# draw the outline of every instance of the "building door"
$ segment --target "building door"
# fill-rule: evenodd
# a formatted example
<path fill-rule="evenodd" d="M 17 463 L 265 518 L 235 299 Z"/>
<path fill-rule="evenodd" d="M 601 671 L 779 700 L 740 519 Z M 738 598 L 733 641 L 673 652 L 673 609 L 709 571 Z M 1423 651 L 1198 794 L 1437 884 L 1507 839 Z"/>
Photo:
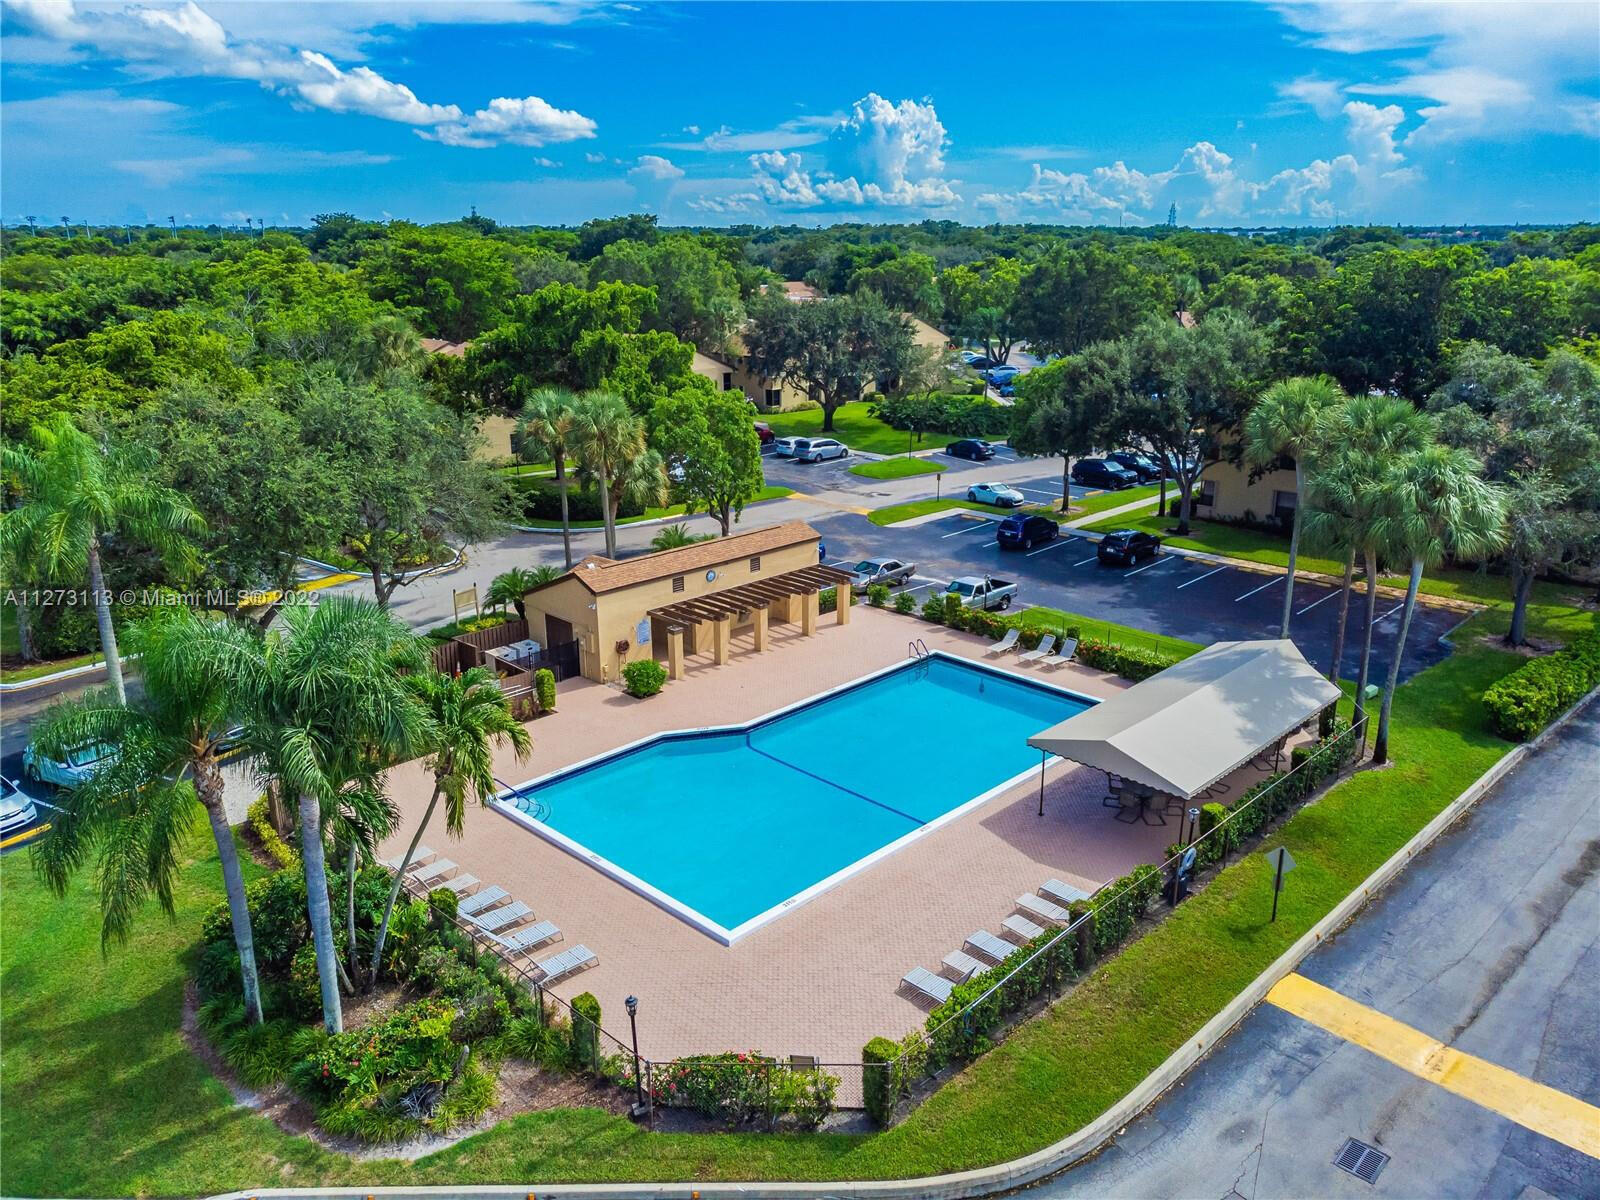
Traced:
<path fill-rule="evenodd" d="M 572 623 L 549 614 L 545 614 L 546 634 L 546 645 L 553 648 L 574 641 Z"/>

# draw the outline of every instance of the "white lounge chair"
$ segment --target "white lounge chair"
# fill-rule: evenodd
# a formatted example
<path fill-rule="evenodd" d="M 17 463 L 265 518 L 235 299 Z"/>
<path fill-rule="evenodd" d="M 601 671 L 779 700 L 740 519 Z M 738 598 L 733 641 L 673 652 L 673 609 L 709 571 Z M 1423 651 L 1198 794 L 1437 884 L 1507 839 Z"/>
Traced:
<path fill-rule="evenodd" d="M 1059 924 L 1065 924 L 1071 921 L 1071 913 L 1067 908 L 1032 894 L 1023 894 L 1016 899 L 1016 906 L 1029 916 Z"/>
<path fill-rule="evenodd" d="M 1075 654 L 1078 643 L 1078 639 L 1065 639 L 1055 654 L 1042 665 L 1053 667 L 1071 661 Z"/>
<path fill-rule="evenodd" d="M 436 886 L 453 891 L 459 896 L 468 888 L 480 882 L 477 878 L 469 873 L 463 873 L 440 883 Z"/>
<path fill-rule="evenodd" d="M 1013 935 L 1022 942 L 1030 942 L 1046 932 L 1045 928 L 1019 915 L 1014 914 L 1004 919 L 1002 926 L 1003 930 Z"/>
<path fill-rule="evenodd" d="M 480 913 L 502 900 L 509 898 L 509 893 L 497 885 L 493 885 L 482 891 L 461 899 L 457 909 L 458 915 L 469 916 Z"/>
<path fill-rule="evenodd" d="M 425 885 L 430 885 L 450 871 L 457 869 L 457 864 L 448 859 L 437 859 L 425 866 L 410 872 L 410 878 L 413 883 Z"/>
<path fill-rule="evenodd" d="M 493 933 L 523 918 L 533 915 L 530 907 L 523 902 L 517 901 L 502 908 L 495 909 L 483 915 L 469 915 L 469 920 L 480 929 L 486 932 Z"/>
<path fill-rule="evenodd" d="M 1015 950 L 1015 946 L 1001 938 L 985 930 L 978 930 L 967 938 L 964 947 L 973 950 L 997 963 L 1001 962 Z"/>
<path fill-rule="evenodd" d="M 555 940 L 561 937 L 561 932 L 553 922 L 546 920 L 516 931 L 505 937 L 492 933 L 488 935 L 490 940 L 498 949 L 513 954 L 521 954 Z"/>
<path fill-rule="evenodd" d="M 1050 879 L 1038 889 L 1041 895 L 1050 900 L 1065 906 L 1077 901 L 1086 901 L 1090 898 L 1088 894 L 1077 888 L 1055 879 Z"/>
<path fill-rule="evenodd" d="M 540 973 L 538 982 L 542 984 L 551 984 L 566 976 L 596 964 L 598 960 L 597 955 L 584 945 L 579 945 L 535 964 L 534 970 Z"/>
<path fill-rule="evenodd" d="M 1047 633 L 1041 640 L 1036 649 L 1019 654 L 1019 661 L 1030 662 L 1048 658 L 1055 644 L 1055 636 Z"/>
<path fill-rule="evenodd" d="M 958 982 L 964 982 L 988 970 L 990 965 L 961 950 L 949 952 L 942 960 L 942 965 L 950 971 L 954 973 Z"/>
<path fill-rule="evenodd" d="M 428 860 L 436 856 L 436 852 L 426 845 L 418 845 L 408 867 L 408 873 L 414 871 Z M 403 852 L 383 861 L 384 865 L 395 871 L 399 870 L 405 857 Z"/>
<path fill-rule="evenodd" d="M 1020 635 L 1020 629 L 1012 628 L 1000 639 L 985 649 L 985 655 L 999 655 L 1015 649 Z"/>
<path fill-rule="evenodd" d="M 937 1004 L 941 1004 L 951 997 L 955 984 L 919 966 L 914 968 L 902 978 L 902 984 Z"/>

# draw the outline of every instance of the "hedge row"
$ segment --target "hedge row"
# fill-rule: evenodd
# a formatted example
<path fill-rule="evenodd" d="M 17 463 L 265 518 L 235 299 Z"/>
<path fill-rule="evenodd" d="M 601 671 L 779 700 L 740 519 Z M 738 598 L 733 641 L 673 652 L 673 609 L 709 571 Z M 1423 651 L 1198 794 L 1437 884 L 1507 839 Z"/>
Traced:
<path fill-rule="evenodd" d="M 964 395 L 937 392 L 911 394 L 875 399 L 869 413 L 893 428 L 954 437 L 982 437 L 987 434 L 998 435 L 1007 429 L 1008 416 L 1001 406 L 981 395 Z"/>
<path fill-rule="evenodd" d="M 511 483 L 520 496 L 522 510 L 526 519 L 559 521 L 561 517 L 560 502 L 560 490 L 548 477 L 511 477 Z M 569 520 L 574 521 L 601 521 L 603 517 L 598 490 L 594 487 L 582 488 L 568 484 Z M 644 512 L 644 506 L 624 500 L 614 515 L 619 519 L 638 516 Z"/>
<path fill-rule="evenodd" d="M 1600 632 L 1584 635 L 1559 652 L 1535 659 L 1490 687 L 1482 696 L 1491 728 L 1503 738 L 1519 742 L 1528 740 L 1600 682 Z"/>
<path fill-rule="evenodd" d="M 298 861 L 298 855 L 278 834 L 269 817 L 269 798 L 263 793 L 247 810 L 247 823 L 264 850 L 282 869 L 294 866 Z"/>
<path fill-rule="evenodd" d="M 1065 640 L 1078 640 L 1075 656 L 1076 661 L 1135 682 L 1148 678 L 1174 664 L 1178 659 L 1148 649 L 1089 638 L 1081 639 L 1079 626 L 1071 625 L 1058 629 L 1036 626 L 1021 626 L 1019 617 L 963 607 L 955 595 L 931 593 L 923 603 L 921 614 L 924 620 L 999 640 L 1010 628 L 1021 628 L 1019 643 L 1027 649 L 1034 649 L 1046 634 L 1053 634 L 1059 643 Z"/>

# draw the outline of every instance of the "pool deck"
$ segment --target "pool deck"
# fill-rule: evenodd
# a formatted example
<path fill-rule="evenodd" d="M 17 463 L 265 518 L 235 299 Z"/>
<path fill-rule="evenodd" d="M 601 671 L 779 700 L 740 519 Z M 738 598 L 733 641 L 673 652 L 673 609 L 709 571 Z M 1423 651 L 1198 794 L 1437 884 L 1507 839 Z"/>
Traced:
<path fill-rule="evenodd" d="M 862 1045 L 874 1034 L 898 1038 L 924 1021 L 927 1011 L 898 990 L 901 975 L 918 964 L 933 970 L 976 929 L 999 933 L 1017 898 L 1053 877 L 1090 891 L 1142 862 L 1160 862 L 1164 846 L 1179 838 L 1179 817 L 1162 826 L 1122 823 L 1100 802 L 1106 791 L 1101 772 L 1058 761 L 1047 770 L 1044 818 L 1037 816 L 1037 773 L 727 947 L 495 811 L 470 807 L 461 840 L 450 839 L 437 816 L 423 840 L 487 884 L 499 884 L 563 930 L 565 939 L 536 957 L 582 943 L 597 953 L 599 964 L 552 989 L 563 998 L 590 991 L 600 1000 L 608 1032 L 626 1033 L 625 996 L 638 996 L 640 1050 L 649 1059 L 736 1049 L 810 1055 L 825 1063 L 858 1063 Z M 825 615 L 812 639 L 790 626 L 774 626 L 767 651 L 758 655 L 736 637 L 730 663 L 717 669 L 706 656 L 688 659 L 686 676 L 646 702 L 580 678 L 561 684 L 557 713 L 532 723 L 533 755 L 521 764 L 506 750 L 496 754 L 496 777 L 513 786 L 661 731 L 742 722 L 905 660 L 908 640 L 1102 699 L 1129 685 L 1072 663 L 1046 672 L 983 655 L 986 640 L 859 605 L 843 627 Z M 429 798 L 431 778 L 417 762 L 392 772 L 389 792 L 402 810 L 401 834 L 384 844 L 383 856 L 401 852 Z M 935 772 L 943 755 L 981 753 L 982 747 L 911 745 L 904 747 L 904 770 Z M 1224 803 L 1265 774 L 1248 766 L 1236 774 Z"/>

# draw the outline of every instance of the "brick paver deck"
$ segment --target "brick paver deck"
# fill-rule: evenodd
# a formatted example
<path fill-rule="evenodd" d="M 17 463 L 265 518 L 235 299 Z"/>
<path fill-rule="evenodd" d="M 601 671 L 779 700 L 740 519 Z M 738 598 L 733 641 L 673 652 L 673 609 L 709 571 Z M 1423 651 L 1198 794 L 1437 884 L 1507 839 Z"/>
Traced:
<path fill-rule="evenodd" d="M 638 996 L 640 1049 L 649 1059 L 734 1049 L 815 1056 L 824 1063 L 858 1063 L 861 1046 L 874 1034 L 898 1037 L 924 1021 L 925 1011 L 897 990 L 901 975 L 917 964 L 933 970 L 976 929 L 998 933 L 1017 896 L 1054 877 L 1090 891 L 1142 862 L 1157 862 L 1180 831 L 1176 816 L 1165 827 L 1119 823 L 1102 803 L 1104 775 L 1070 763 L 1054 763 L 1047 773 L 1045 817 L 1037 817 L 1037 778 L 1011 789 L 727 947 L 494 811 L 472 807 L 460 842 L 432 827 L 424 839 L 484 882 L 498 884 L 564 931 L 565 940 L 543 953 L 582 942 L 598 953 L 599 965 L 552 989 L 564 998 L 588 990 L 600 1000 L 609 1032 L 625 1033 L 624 997 Z M 810 640 L 791 627 L 775 627 L 766 654 L 754 654 L 747 637 L 735 640 L 733 660 L 718 669 L 705 657 L 688 660 L 686 676 L 646 703 L 581 678 L 561 685 L 558 713 L 530 724 L 534 755 L 521 765 L 506 751 L 496 757 L 496 777 L 514 785 L 659 731 L 744 721 L 905 659 L 911 636 L 934 648 L 982 661 L 986 640 L 860 606 L 843 627 L 826 615 Z M 402 834 L 383 846 L 383 855 L 401 852 L 428 798 L 430 777 L 414 762 L 391 774 L 391 793 L 403 812 Z M 1038 675 L 1060 686 L 1103 698 L 1128 685 L 1112 677 L 1071 664 Z M 926 745 L 907 747 L 907 762 L 935 771 L 941 755 L 982 749 Z M 1246 767 L 1223 800 L 1230 801 L 1262 773 Z M 999 663 L 1022 674 L 1033 673 L 1008 656 Z"/>

